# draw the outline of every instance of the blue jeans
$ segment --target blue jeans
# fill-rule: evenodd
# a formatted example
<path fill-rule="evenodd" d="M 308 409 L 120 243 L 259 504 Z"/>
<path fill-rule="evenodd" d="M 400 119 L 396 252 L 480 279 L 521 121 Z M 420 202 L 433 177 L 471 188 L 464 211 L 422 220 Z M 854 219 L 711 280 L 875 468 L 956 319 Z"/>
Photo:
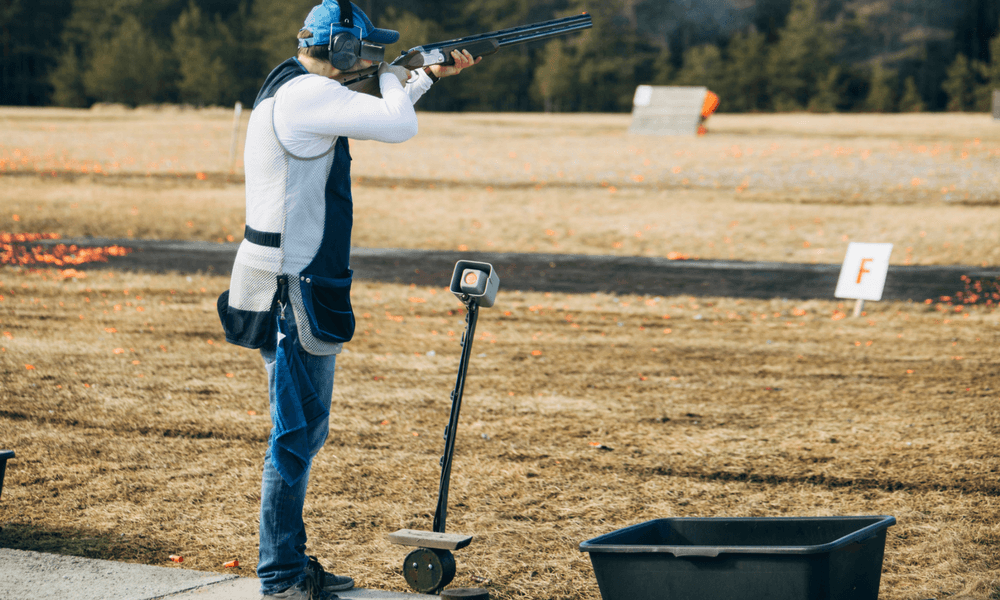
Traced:
<path fill-rule="evenodd" d="M 309 475 L 309 468 L 295 486 L 289 486 L 274 468 L 268 449 L 263 470 L 259 538 L 259 561 L 257 571 L 261 584 L 261 594 L 275 594 L 306 579 L 305 569 L 308 561 L 305 551 L 307 538 L 302 516 Z M 286 311 L 290 336 L 305 365 L 307 373 L 320 399 L 328 408 L 331 402 L 336 355 L 316 356 L 305 352 L 299 344 L 292 311 L 289 307 Z M 317 420 L 308 432 L 311 460 L 322 447 L 329 432 L 329 420 Z M 270 403 L 274 403 L 275 352 L 261 349 L 268 376 Z"/>

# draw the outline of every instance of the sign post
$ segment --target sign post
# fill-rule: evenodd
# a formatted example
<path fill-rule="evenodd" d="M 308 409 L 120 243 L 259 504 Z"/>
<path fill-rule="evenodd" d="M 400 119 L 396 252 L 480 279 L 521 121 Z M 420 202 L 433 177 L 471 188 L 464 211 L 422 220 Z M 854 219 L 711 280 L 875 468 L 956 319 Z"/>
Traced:
<path fill-rule="evenodd" d="M 881 301 L 892 249 L 892 243 L 852 243 L 848 247 L 840 273 L 834 297 L 856 300 L 853 317 L 861 316 L 865 300 Z"/>
<path fill-rule="evenodd" d="M 234 117 L 231 137 L 231 141 L 229 155 L 229 173 L 231 174 L 235 173 L 235 166 L 238 148 L 237 146 L 239 138 L 241 122 L 242 104 L 241 102 L 237 101 L 234 107 Z"/>

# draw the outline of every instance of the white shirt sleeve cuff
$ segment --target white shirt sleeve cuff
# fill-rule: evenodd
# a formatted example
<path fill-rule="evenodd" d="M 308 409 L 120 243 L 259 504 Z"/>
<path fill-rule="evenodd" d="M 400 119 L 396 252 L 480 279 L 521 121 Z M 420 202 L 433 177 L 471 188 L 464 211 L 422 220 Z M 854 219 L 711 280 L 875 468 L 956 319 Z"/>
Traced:
<path fill-rule="evenodd" d="M 430 89 L 434 82 L 426 72 L 424 68 L 418 68 L 412 72 L 411 78 L 407 82 L 405 88 L 414 104 L 424 93 Z"/>

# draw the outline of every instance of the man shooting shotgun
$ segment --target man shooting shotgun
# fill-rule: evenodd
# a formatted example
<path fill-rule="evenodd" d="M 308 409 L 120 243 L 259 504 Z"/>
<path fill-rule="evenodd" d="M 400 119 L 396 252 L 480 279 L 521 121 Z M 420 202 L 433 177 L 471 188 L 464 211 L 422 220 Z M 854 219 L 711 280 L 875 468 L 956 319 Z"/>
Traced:
<path fill-rule="evenodd" d="M 478 62 L 467 52 L 452 51 L 450 64 L 435 65 L 411 78 L 410 71 L 381 62 L 384 45 L 398 41 L 399 32 L 375 28 L 365 14 L 348 0 L 325 0 L 311 10 L 298 34 L 298 53 L 271 71 L 257 97 L 246 134 L 246 230 L 232 270 L 230 289 L 219 297 L 218 310 L 228 342 L 260 350 L 267 374 L 272 429 L 263 467 L 260 514 L 258 576 L 264 598 L 327 600 L 354 586 L 353 578 L 327 573 L 315 558 L 307 555 L 303 508 L 312 459 L 324 444 L 328 433 L 336 355 L 353 336 L 355 325 L 350 299 L 351 280 L 350 257 L 353 204 L 351 192 L 349 138 L 399 144 L 417 134 L 417 120 L 413 105 L 438 79 L 454 75 Z M 365 70 L 378 71 L 373 81 L 381 92 L 377 98 L 350 90 L 337 80 Z"/>

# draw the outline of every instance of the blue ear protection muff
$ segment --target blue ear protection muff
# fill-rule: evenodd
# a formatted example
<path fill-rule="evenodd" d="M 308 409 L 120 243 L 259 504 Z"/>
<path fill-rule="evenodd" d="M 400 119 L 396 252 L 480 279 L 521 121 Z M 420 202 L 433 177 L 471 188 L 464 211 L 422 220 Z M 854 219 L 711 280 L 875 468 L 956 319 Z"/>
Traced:
<path fill-rule="evenodd" d="M 331 32 L 329 44 L 329 61 L 333 67 L 341 71 L 347 71 L 356 65 L 359 59 L 370 60 L 374 62 L 382 62 L 384 58 L 384 47 L 366 43 L 351 32 L 341 32 L 334 35 L 333 28 L 337 26 L 348 29 L 355 29 L 353 14 L 353 8 L 350 0 L 338 0 L 340 15 L 340 24 L 331 25 Z M 361 33 L 361 28 L 357 27 L 358 32 Z"/>

